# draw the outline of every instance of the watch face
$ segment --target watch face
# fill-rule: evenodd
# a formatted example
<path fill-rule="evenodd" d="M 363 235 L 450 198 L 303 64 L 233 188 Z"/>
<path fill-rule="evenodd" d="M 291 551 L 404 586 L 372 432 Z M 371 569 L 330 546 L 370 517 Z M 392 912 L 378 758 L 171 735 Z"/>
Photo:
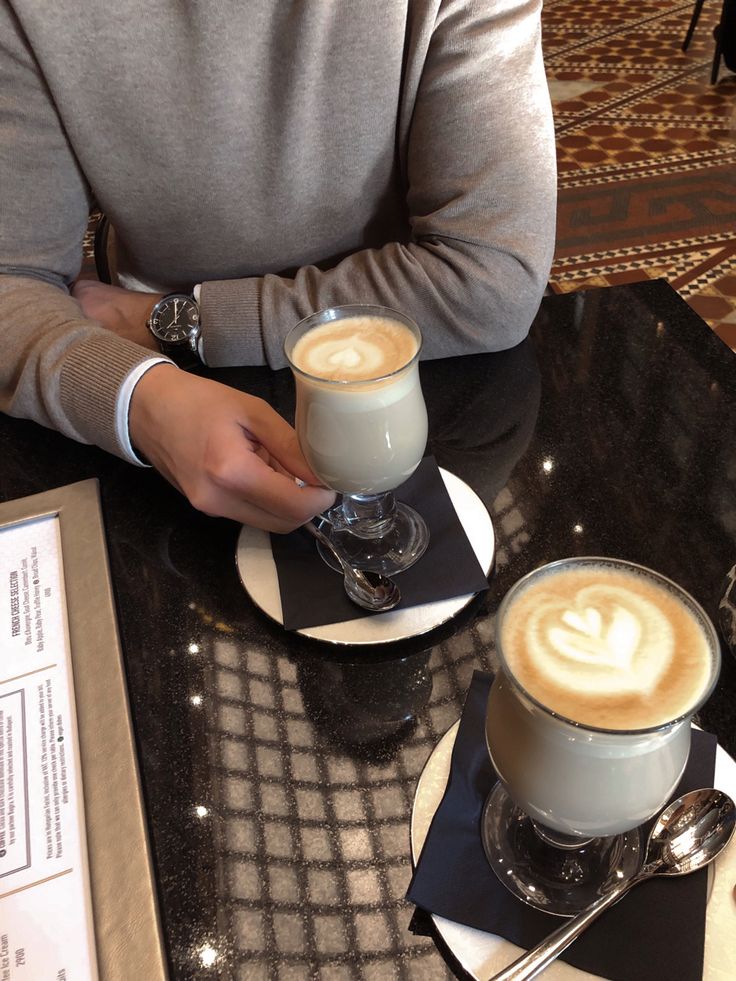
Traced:
<path fill-rule="evenodd" d="M 178 297 L 165 297 L 159 304 L 156 312 L 151 322 L 152 329 L 156 337 L 165 342 L 174 343 L 186 341 L 198 327 L 199 317 L 197 305 L 190 299 L 184 296 Z"/>

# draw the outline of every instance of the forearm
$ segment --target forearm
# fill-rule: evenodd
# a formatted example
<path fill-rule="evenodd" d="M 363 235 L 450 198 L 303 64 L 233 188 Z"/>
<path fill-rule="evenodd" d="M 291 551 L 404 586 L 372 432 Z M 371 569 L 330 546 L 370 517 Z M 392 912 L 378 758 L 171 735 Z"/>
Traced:
<path fill-rule="evenodd" d="M 151 357 L 142 348 L 102 329 L 93 317 L 86 316 L 66 288 L 78 276 L 90 198 L 87 182 L 60 122 L 50 87 L 29 47 L 28 38 L 8 5 L 0 2 L 0 190 L 0 411 L 53 428 L 76 440 L 96 444 L 109 451 L 129 458 L 124 406 L 121 426 L 119 400 L 136 369 Z"/>
<path fill-rule="evenodd" d="M 30 277 L 0 276 L 0 320 L 2 324 L 0 368 L 0 410 L 14 416 L 30 419 L 81 442 L 93 443 L 114 454 L 127 457 L 124 435 L 118 425 L 118 401 L 126 380 L 137 367 L 150 359 L 151 352 L 106 330 L 83 316 L 78 303 L 61 289 Z"/>
<path fill-rule="evenodd" d="M 201 294 L 205 361 L 211 366 L 266 363 L 275 368 L 285 366 L 281 342 L 291 326 L 316 309 L 349 302 L 375 303 L 400 310 L 416 319 L 424 335 L 423 358 L 433 358 L 507 349 L 524 339 L 545 289 L 549 265 L 546 259 L 535 267 L 525 263 L 525 258 L 496 251 L 489 255 L 480 248 L 457 241 L 438 239 L 424 243 L 390 243 L 379 250 L 364 250 L 349 257 L 333 270 L 322 271 L 313 266 L 302 267 L 293 279 L 270 275 L 258 279 L 204 283 Z M 248 314 L 256 296 L 258 314 Z"/>

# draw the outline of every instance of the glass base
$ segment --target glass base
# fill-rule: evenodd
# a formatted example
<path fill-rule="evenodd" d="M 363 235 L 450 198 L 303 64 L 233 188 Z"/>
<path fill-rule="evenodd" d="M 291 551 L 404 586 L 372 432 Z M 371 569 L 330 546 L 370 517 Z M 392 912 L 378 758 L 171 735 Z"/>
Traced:
<path fill-rule="evenodd" d="M 481 820 L 481 836 L 486 856 L 497 877 L 510 892 L 529 905 L 549 913 L 562 916 L 574 915 L 608 892 L 615 885 L 630 878 L 638 872 L 641 864 L 641 842 L 638 828 L 616 836 L 592 838 L 582 842 L 540 826 L 516 806 L 499 781 L 486 800 Z"/>
<path fill-rule="evenodd" d="M 323 518 L 318 527 L 335 545 L 348 562 L 356 568 L 391 575 L 405 571 L 421 558 L 429 543 L 429 531 L 423 518 L 413 508 L 396 501 L 394 518 L 390 529 L 376 539 L 361 538 L 346 529 L 336 527 Z M 341 571 L 336 560 L 328 551 L 318 544 L 317 550 L 325 563 L 337 571 Z"/>

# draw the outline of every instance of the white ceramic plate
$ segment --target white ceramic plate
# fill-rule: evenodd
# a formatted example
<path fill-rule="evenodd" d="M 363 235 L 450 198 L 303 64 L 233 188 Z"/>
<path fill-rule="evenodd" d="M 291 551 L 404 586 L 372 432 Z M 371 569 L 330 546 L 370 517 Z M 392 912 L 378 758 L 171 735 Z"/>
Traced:
<path fill-rule="evenodd" d="M 296 633 L 310 638 L 337 644 L 366 645 L 386 643 L 421 635 L 448 621 L 465 607 L 476 594 L 466 595 L 423 605 L 326 625 L 301 629 Z M 283 619 L 276 567 L 267 532 L 244 526 L 238 538 L 236 561 L 242 584 L 253 602 L 269 617 L 283 625 Z M 471 488 L 456 476 L 440 468 L 440 472 L 453 505 L 484 573 L 487 577 L 492 566 L 495 544 L 493 524 L 484 504 Z"/>
<path fill-rule="evenodd" d="M 705 948 L 703 981 L 732 981 L 736 976 L 736 903 L 733 892 L 736 881 L 736 837 L 714 864 L 706 913 Z M 465 926 L 438 916 L 432 916 L 437 929 L 460 964 L 476 981 L 486 981 L 518 957 L 524 951 L 501 937 Z M 411 818 L 411 847 L 414 864 L 418 860 L 433 817 L 442 799 L 450 771 L 451 757 L 459 722 L 447 731 L 430 755 L 418 782 Z M 736 799 L 736 763 L 719 745 L 716 756 L 714 786 Z M 577 981 L 599 978 L 557 959 L 543 974 L 551 981 Z"/>

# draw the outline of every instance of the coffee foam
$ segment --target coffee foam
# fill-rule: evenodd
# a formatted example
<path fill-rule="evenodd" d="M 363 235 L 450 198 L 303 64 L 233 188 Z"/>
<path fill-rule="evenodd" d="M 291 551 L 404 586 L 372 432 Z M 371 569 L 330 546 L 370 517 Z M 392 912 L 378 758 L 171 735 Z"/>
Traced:
<path fill-rule="evenodd" d="M 670 590 L 645 574 L 602 563 L 598 565 L 570 566 L 544 573 L 521 591 L 506 611 L 501 629 L 501 645 L 508 667 L 520 683 L 535 699 L 569 719 L 597 727 L 616 729 L 647 728 L 665 723 L 687 712 L 702 696 L 711 678 L 714 657 L 704 630 L 694 613 Z"/>
<path fill-rule="evenodd" d="M 291 354 L 292 364 L 311 376 L 330 381 L 365 381 L 379 378 L 397 371 L 409 363 L 417 352 L 418 342 L 409 328 L 397 321 L 375 316 L 354 316 L 322 324 L 310 330 L 297 341 Z"/>

